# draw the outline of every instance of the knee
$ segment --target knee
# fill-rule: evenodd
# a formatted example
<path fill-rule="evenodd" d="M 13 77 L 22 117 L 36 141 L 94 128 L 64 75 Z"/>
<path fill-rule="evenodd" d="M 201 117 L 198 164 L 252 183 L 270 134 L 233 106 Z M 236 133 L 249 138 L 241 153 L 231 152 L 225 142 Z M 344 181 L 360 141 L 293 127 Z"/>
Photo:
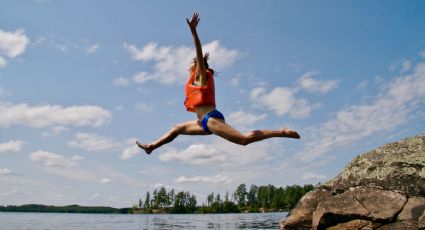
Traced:
<path fill-rule="evenodd" d="M 237 143 L 241 145 L 245 146 L 253 142 L 254 136 L 255 138 L 255 133 L 253 132 L 251 132 L 245 135 L 243 136 L 245 137 L 240 138 Z"/>
<path fill-rule="evenodd" d="M 240 138 L 237 140 L 235 142 L 240 145 L 245 146 L 251 143 L 250 140 L 249 136 L 244 136 L 246 137 Z"/>

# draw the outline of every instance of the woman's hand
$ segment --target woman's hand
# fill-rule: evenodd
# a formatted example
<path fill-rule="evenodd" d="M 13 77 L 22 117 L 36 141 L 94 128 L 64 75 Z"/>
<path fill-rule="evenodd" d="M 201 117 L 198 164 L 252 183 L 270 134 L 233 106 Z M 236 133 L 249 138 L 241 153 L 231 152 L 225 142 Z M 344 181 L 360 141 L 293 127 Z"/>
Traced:
<path fill-rule="evenodd" d="M 197 12 L 194 12 L 191 19 L 189 20 L 187 17 L 186 19 L 189 26 L 191 30 L 195 30 L 200 20 L 199 15 Z"/>

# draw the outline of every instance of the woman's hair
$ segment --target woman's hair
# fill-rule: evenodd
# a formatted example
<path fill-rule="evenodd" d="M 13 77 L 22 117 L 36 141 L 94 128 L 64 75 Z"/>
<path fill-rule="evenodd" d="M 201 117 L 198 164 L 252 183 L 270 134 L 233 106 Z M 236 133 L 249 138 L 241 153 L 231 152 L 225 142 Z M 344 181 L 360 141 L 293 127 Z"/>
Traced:
<path fill-rule="evenodd" d="M 203 56 L 204 64 L 205 68 L 209 70 L 210 70 L 210 71 L 214 77 L 216 74 L 216 73 L 213 69 L 209 68 L 208 59 L 209 61 L 209 53 L 207 53 L 209 52 L 205 53 L 204 58 Z M 193 60 L 196 64 L 196 58 L 193 58 Z"/>

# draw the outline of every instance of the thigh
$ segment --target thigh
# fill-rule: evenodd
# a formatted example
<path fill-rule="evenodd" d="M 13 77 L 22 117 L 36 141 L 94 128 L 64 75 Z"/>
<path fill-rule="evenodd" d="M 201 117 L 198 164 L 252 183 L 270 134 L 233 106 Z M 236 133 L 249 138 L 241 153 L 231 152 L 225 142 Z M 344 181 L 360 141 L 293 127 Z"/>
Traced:
<path fill-rule="evenodd" d="M 189 121 L 182 123 L 178 125 L 180 130 L 180 134 L 187 135 L 209 135 L 210 133 L 205 132 L 202 126 L 198 120 L 193 120 L 195 121 Z"/>
<path fill-rule="evenodd" d="M 212 133 L 232 142 L 237 143 L 242 139 L 246 136 L 240 132 L 236 129 L 229 125 L 224 122 L 223 120 L 214 118 L 210 118 L 208 122 L 208 127 L 209 129 Z"/>

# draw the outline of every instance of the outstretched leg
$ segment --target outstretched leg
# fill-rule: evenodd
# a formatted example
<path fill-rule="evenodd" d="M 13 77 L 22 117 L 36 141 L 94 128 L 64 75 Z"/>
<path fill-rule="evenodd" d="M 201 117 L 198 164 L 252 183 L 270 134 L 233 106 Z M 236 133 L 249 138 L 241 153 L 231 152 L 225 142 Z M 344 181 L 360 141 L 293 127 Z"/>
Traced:
<path fill-rule="evenodd" d="M 206 133 L 203 129 L 198 120 L 195 121 L 190 121 L 179 124 L 176 125 L 172 128 L 160 138 L 154 142 L 150 144 L 143 144 L 137 141 L 136 142 L 137 145 L 141 148 L 148 154 L 149 154 L 154 150 L 159 147 L 172 141 L 179 135 L 209 135 L 209 133 Z"/>
<path fill-rule="evenodd" d="M 222 120 L 214 118 L 210 118 L 208 121 L 208 127 L 211 132 L 227 140 L 237 144 L 243 145 L 247 145 L 251 143 L 270 138 L 275 137 L 282 137 L 298 139 L 301 137 L 297 132 L 290 130 L 286 128 L 283 128 L 279 130 L 255 130 L 245 134 L 240 133 L 239 131 L 227 124 Z"/>

